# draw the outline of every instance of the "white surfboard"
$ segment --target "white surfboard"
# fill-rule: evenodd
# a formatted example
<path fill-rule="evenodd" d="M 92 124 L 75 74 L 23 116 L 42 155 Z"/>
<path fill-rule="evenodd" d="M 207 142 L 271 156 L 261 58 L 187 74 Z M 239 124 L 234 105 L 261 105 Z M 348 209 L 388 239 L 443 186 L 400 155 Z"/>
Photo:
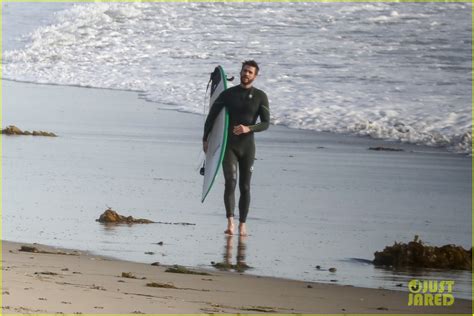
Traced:
<path fill-rule="evenodd" d="M 205 159 L 205 168 L 201 202 L 203 202 L 211 189 L 222 163 L 224 157 L 227 141 L 227 136 L 229 121 L 227 109 L 224 107 L 218 115 L 215 121 L 208 137 L 208 148 Z M 227 89 L 227 78 L 223 68 L 218 66 L 211 75 L 210 109 L 221 92 Z"/>

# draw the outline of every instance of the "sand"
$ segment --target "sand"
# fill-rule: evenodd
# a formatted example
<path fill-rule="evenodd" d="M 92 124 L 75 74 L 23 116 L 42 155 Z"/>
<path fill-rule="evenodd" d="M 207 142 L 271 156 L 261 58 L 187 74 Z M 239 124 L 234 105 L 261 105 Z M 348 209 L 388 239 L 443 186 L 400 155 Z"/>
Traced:
<path fill-rule="evenodd" d="M 273 278 L 242 275 L 237 273 L 203 270 L 210 275 L 190 275 L 165 272 L 168 267 L 115 260 L 78 251 L 59 249 L 36 244 L 27 246 L 36 247 L 39 251 L 58 252 L 62 254 L 33 253 L 18 251 L 23 244 L 3 241 L 3 313 L 88 313 L 92 314 L 109 313 L 363 313 L 471 313 L 471 302 L 458 299 L 450 308 L 438 307 L 407 307 L 407 294 L 403 292 L 304 282 Z M 175 286 L 175 288 L 154 288 L 146 285 L 153 282 Z M 136 278 L 123 277 L 121 273 L 127 273 Z"/>

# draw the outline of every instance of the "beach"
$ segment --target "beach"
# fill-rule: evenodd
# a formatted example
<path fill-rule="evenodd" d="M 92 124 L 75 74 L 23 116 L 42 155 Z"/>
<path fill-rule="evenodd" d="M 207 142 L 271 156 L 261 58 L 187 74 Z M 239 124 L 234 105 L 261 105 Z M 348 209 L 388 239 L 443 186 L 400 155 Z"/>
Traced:
<path fill-rule="evenodd" d="M 12 125 L 33 135 L 2 135 L 2 177 L 3 311 L 9 313 L 470 313 L 472 302 L 472 274 L 467 261 L 442 269 L 374 264 L 374 255 L 389 246 L 404 244 L 472 248 L 472 3 L 327 3 L 321 2 L 259 3 L 30 3 L 10 2 L 2 4 L 3 37 L 2 66 L 2 128 Z M 256 135 L 256 156 L 253 167 L 247 237 L 225 235 L 224 180 L 221 171 L 205 202 L 201 204 L 203 154 L 201 141 L 209 94 L 205 91 L 210 72 L 219 64 L 229 77 L 238 77 L 242 60 L 256 59 L 262 68 L 255 85 L 267 93 L 270 103 L 270 129 Z M 104 224 L 96 220 L 108 209 L 152 223 Z M 174 274 L 165 271 L 176 265 L 211 275 Z M 431 297 L 455 300 L 432 306 Z M 415 297 L 427 300 L 412 307 Z"/>
<path fill-rule="evenodd" d="M 471 306 L 471 277 L 469 271 L 445 270 L 398 270 L 372 266 L 373 253 L 396 241 L 409 242 L 417 235 L 430 245 L 456 244 L 471 248 L 471 158 L 436 148 L 343 135 L 291 129 L 277 125 L 257 135 L 257 154 L 252 188 L 253 196 L 248 222 L 250 236 L 242 240 L 224 236 L 225 218 L 222 199 L 223 177 L 219 176 L 206 202 L 201 204 L 200 150 L 203 116 L 160 109 L 141 98 L 139 92 L 34 84 L 3 81 L 3 125 L 13 124 L 24 130 L 44 130 L 56 133 L 59 137 L 3 136 L 3 239 L 17 243 L 4 242 L 3 306 L 6 313 L 38 312 L 129 313 L 136 311 L 148 313 L 252 312 L 303 313 L 436 313 L 440 312 L 469 313 Z M 455 305 L 449 308 L 408 306 L 408 282 L 413 279 L 454 280 Z M 157 224 L 105 225 L 95 221 L 108 206 L 124 215 L 153 220 Z M 19 243 L 36 243 L 80 251 L 80 256 L 23 253 L 18 251 Z M 183 276 L 164 273 L 160 267 L 150 266 L 155 261 L 167 267 L 176 264 L 211 273 L 212 277 Z M 221 272 L 213 267 L 212 262 L 245 263 L 248 268 L 242 271 Z M 185 290 L 147 288 L 147 282 L 170 283 Z M 121 272 L 132 272 L 139 280 L 120 279 Z M 392 148 L 399 151 L 369 150 L 376 147 Z M 46 270 L 58 275 L 42 275 Z M 33 292 L 38 298 L 30 301 Z"/>
<path fill-rule="evenodd" d="M 84 313 L 91 314 L 151 314 L 162 313 L 199 314 L 227 313 L 231 314 L 280 313 L 288 314 L 299 313 L 335 313 L 342 314 L 365 313 L 388 314 L 415 313 L 442 313 L 471 314 L 471 301 L 457 299 L 454 305 L 447 307 L 407 307 L 407 294 L 395 291 L 358 288 L 350 286 L 344 286 L 244 275 L 234 273 L 204 270 L 199 270 L 203 275 L 182 274 L 166 272 L 166 267 L 115 260 L 82 252 L 54 248 L 41 245 L 28 245 L 10 242 L 3 242 L 3 314 L 28 314 Z M 48 253 L 34 253 L 18 251 L 23 246 L 29 246 Z"/>

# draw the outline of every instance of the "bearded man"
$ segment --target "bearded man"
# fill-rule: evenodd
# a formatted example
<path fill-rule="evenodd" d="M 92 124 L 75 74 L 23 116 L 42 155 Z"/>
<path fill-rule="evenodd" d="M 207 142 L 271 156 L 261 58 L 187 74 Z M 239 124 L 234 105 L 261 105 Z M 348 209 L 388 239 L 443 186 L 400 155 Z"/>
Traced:
<path fill-rule="evenodd" d="M 240 194 L 239 203 L 239 234 L 247 237 L 246 222 L 250 204 L 250 184 L 255 156 L 255 148 L 254 133 L 268 129 L 270 120 L 270 113 L 267 95 L 262 91 L 252 86 L 259 72 L 259 66 L 254 60 L 243 61 L 240 76 L 240 84 L 223 91 L 214 103 L 205 122 L 203 138 L 203 149 L 206 153 L 208 145 L 207 139 L 217 116 L 224 107 L 229 111 L 229 127 L 227 144 L 223 162 L 223 169 L 225 180 L 224 202 L 226 210 L 227 224 L 226 234 L 233 235 L 234 231 L 235 190 L 237 182 L 237 171 L 238 169 Z M 257 124 L 257 118 L 261 120 Z"/>

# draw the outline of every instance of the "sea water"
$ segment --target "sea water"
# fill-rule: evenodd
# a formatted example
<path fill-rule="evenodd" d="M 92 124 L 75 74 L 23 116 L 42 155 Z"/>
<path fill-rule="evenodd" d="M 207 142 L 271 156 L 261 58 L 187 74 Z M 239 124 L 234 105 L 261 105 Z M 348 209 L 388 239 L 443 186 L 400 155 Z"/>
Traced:
<path fill-rule="evenodd" d="M 203 114 L 203 101 L 209 73 L 220 63 L 231 76 L 238 76 L 241 60 L 257 59 L 262 69 L 256 85 L 269 93 L 273 123 L 301 129 L 361 135 L 384 139 L 442 147 L 460 153 L 471 153 L 471 4 L 467 3 L 160 3 L 20 4 L 7 2 L 4 6 L 4 32 L 7 42 L 4 46 L 3 65 L 3 78 L 22 81 L 141 91 L 143 97 L 164 108 Z"/>

